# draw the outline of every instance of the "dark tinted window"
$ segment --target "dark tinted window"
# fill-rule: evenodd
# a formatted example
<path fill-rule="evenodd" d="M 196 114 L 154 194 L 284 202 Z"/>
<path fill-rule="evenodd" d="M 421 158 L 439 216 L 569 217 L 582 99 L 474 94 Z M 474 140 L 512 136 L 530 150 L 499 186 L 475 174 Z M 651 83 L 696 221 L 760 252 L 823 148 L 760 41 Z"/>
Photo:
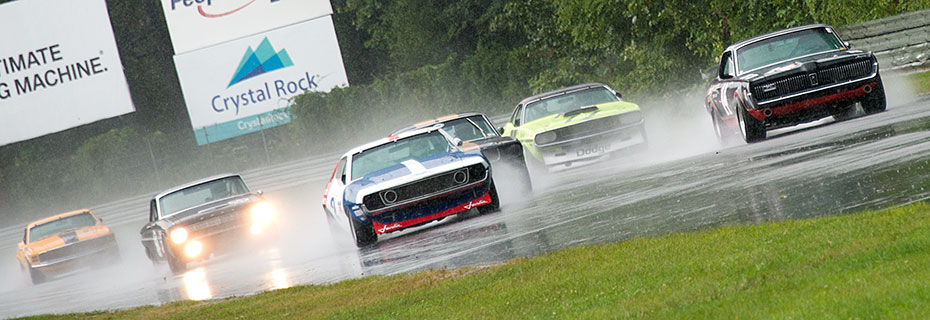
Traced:
<path fill-rule="evenodd" d="M 844 46 L 835 35 L 826 28 L 815 28 L 790 33 L 766 39 L 745 46 L 737 50 L 738 67 L 741 72 L 765 66 L 770 64 L 811 54 L 839 49 Z"/>
<path fill-rule="evenodd" d="M 84 212 L 79 214 L 58 219 L 34 226 L 29 230 L 29 243 L 34 242 L 53 235 L 67 231 L 74 230 L 85 227 L 97 225 L 97 221 L 95 217 L 88 212 Z"/>

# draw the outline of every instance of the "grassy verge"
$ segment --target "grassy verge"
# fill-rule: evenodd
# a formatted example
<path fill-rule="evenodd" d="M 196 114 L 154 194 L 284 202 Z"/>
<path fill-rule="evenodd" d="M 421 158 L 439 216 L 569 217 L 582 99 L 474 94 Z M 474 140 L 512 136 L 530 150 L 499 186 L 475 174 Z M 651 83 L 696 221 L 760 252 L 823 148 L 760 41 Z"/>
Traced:
<path fill-rule="evenodd" d="M 519 259 L 491 268 L 432 271 L 392 276 L 376 276 L 323 286 L 303 286 L 212 302 L 185 302 L 114 312 L 62 315 L 67 319 L 102 318 L 187 318 L 200 319 L 259 318 L 326 318 L 349 319 L 395 318 L 411 319 L 486 318 L 855 318 L 926 318 L 930 301 L 930 204 L 915 204 L 906 207 L 848 215 L 745 226 L 732 226 L 594 246 L 576 247 L 530 259 Z"/>
<path fill-rule="evenodd" d="M 917 95 L 930 94 L 930 71 L 908 75 L 907 77 L 909 81 L 912 85 Z"/>

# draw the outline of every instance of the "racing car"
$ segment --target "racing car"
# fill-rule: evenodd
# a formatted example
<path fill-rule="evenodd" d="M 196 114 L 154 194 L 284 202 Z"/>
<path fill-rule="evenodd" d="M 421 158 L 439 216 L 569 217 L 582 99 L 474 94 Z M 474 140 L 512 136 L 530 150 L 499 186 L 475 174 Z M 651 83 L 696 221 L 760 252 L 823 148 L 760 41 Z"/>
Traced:
<path fill-rule="evenodd" d="M 325 189 L 323 206 L 325 214 L 332 230 L 348 229 L 358 247 L 364 247 L 377 242 L 378 235 L 398 231 L 443 219 L 448 216 L 473 209 L 481 213 L 496 211 L 500 206 L 488 159 L 477 149 L 466 151 L 459 148 L 448 135 L 437 127 L 427 127 L 398 133 L 355 148 L 345 153 L 339 160 Z"/>
<path fill-rule="evenodd" d="M 886 99 L 877 59 L 871 52 L 849 49 L 849 44 L 841 40 L 831 26 L 816 24 L 782 30 L 762 35 L 733 44 L 726 49 L 721 56 L 716 78 L 708 85 L 705 102 L 705 108 L 711 117 L 718 140 L 723 141 L 739 134 L 748 143 L 765 140 L 768 130 L 791 126 L 832 116 L 837 120 L 847 119 L 858 102 L 866 114 L 880 113 L 886 109 Z"/>
<path fill-rule="evenodd" d="M 28 271 L 31 280 L 35 285 L 46 281 L 48 277 L 72 271 L 83 266 L 92 264 L 101 265 L 109 264 L 119 259 L 119 249 L 113 233 L 93 212 L 87 209 L 83 209 L 60 214 L 30 223 L 26 226 L 22 242 L 18 244 L 16 256 L 22 270 Z"/>
<path fill-rule="evenodd" d="M 544 168 L 550 172 L 590 164 L 613 156 L 628 155 L 647 149 L 648 143 L 645 128 L 645 120 L 638 105 L 622 100 L 620 94 L 606 85 L 598 83 L 590 83 L 570 87 L 537 95 L 523 99 L 514 110 L 509 122 L 500 129 L 502 135 L 516 138 L 530 155 L 527 159 L 530 166 Z"/>
<path fill-rule="evenodd" d="M 239 174 L 224 174 L 196 181 L 167 190 L 156 195 L 150 200 L 149 221 L 140 231 L 142 244 L 149 259 L 153 262 L 167 261 L 171 272 L 178 273 L 186 271 L 188 263 L 205 259 L 209 254 L 232 248 L 242 243 L 261 240 L 262 235 L 269 232 L 275 215 L 275 208 L 264 199 L 261 191 L 251 192 Z"/>
<path fill-rule="evenodd" d="M 439 126 L 441 130 L 454 139 L 460 147 L 466 150 L 479 149 L 490 162 L 495 174 L 495 179 L 502 188 L 514 187 L 523 192 L 532 192 L 532 186 L 528 170 L 526 166 L 522 145 L 515 138 L 501 136 L 486 115 L 481 113 L 463 113 L 449 115 L 421 122 L 396 131 L 398 133 L 433 126 Z M 504 184 L 505 181 L 513 181 L 513 183 Z"/>

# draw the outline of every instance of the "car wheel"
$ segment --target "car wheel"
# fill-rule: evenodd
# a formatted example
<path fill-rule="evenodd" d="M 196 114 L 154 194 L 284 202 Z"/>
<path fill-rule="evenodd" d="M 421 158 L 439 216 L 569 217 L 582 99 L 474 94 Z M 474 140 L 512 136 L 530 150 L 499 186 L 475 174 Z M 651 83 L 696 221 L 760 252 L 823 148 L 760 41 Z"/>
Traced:
<path fill-rule="evenodd" d="M 187 263 L 184 259 L 174 256 L 170 254 L 167 254 L 167 261 L 170 269 L 172 273 L 177 274 L 183 273 L 183 272 L 187 271 Z"/>
<path fill-rule="evenodd" d="M 878 77 L 878 83 L 872 91 L 861 103 L 862 107 L 866 114 L 873 114 L 885 111 L 886 109 L 886 99 L 882 81 L 881 77 Z"/>
<path fill-rule="evenodd" d="M 349 216 L 350 228 L 352 231 L 357 247 L 361 248 L 372 244 L 377 241 L 377 235 L 370 221 L 366 222 L 359 222 L 355 219 Z"/>
<path fill-rule="evenodd" d="M 329 228 L 331 235 L 336 236 L 334 235 L 338 234 L 340 228 L 337 221 L 336 220 L 328 211 L 329 210 L 324 208 L 324 215 L 326 216 L 327 224 Z"/>
<path fill-rule="evenodd" d="M 855 117 L 857 111 L 855 103 L 845 107 L 840 108 L 838 112 L 832 116 L 835 121 L 844 121 Z"/>
<path fill-rule="evenodd" d="M 489 180 L 490 186 L 488 193 L 491 199 L 491 203 L 477 208 L 479 213 L 484 214 L 498 211 L 500 208 L 500 204 L 498 195 L 495 184 L 493 180 Z"/>
<path fill-rule="evenodd" d="M 739 126 L 744 139 L 748 143 L 752 143 L 764 140 L 766 136 L 766 132 L 762 121 L 758 120 L 751 116 L 743 106 L 737 106 L 737 114 Z"/>
<path fill-rule="evenodd" d="M 538 160 L 529 152 L 528 152 L 524 146 L 523 156 L 524 154 L 524 167 L 527 169 L 528 175 L 538 178 L 543 175 L 548 174 L 548 168 L 542 163 Z"/>
<path fill-rule="evenodd" d="M 722 132 L 722 130 L 718 114 L 716 110 L 713 110 L 711 113 L 714 131 L 719 143 L 724 143 L 726 139 L 725 138 Z"/>
<path fill-rule="evenodd" d="M 521 163 L 515 164 L 515 168 L 519 171 L 519 182 L 521 185 L 521 191 L 525 194 L 531 193 L 533 191 L 533 187 L 532 182 L 530 176 L 529 169 L 526 167 L 525 162 Z"/>
<path fill-rule="evenodd" d="M 35 269 L 36 268 L 29 267 L 29 272 L 30 278 L 33 284 L 36 285 L 43 283 L 46 279 L 45 275 L 40 271 Z"/>

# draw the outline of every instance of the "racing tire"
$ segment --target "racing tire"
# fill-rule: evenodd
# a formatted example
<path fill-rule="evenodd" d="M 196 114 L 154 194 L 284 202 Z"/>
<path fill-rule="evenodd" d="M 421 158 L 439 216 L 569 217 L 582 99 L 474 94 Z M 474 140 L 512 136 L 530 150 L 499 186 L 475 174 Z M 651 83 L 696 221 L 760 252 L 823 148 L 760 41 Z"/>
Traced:
<path fill-rule="evenodd" d="M 831 117 L 836 121 L 844 121 L 855 117 L 857 112 L 855 104 L 852 104 L 846 107 L 840 108 L 840 111 Z"/>
<path fill-rule="evenodd" d="M 324 208 L 324 214 L 326 217 L 328 227 L 330 232 L 332 236 L 334 236 L 338 233 L 340 229 L 344 229 L 339 227 L 338 222 L 328 211 L 328 210 Z"/>
<path fill-rule="evenodd" d="M 174 257 L 171 254 L 167 254 L 167 262 L 169 266 L 170 271 L 175 274 L 179 274 L 183 273 L 187 271 L 187 262 L 181 258 Z"/>
<path fill-rule="evenodd" d="M 744 107 L 740 105 L 741 106 L 737 106 L 737 115 L 741 133 L 744 139 L 748 143 L 752 143 L 764 140 L 766 137 L 766 131 L 763 122 L 752 117 Z"/>
<path fill-rule="evenodd" d="M 715 135 L 718 141 L 722 144 L 727 142 L 728 137 L 724 135 L 718 115 L 716 110 L 711 111 L 711 116 L 714 129 Z"/>
<path fill-rule="evenodd" d="M 489 183 L 490 183 L 490 187 L 488 192 L 491 199 L 491 203 L 477 208 L 479 214 L 485 214 L 495 212 L 500 210 L 500 203 L 498 195 L 495 184 L 492 179 Z"/>
<path fill-rule="evenodd" d="M 885 93 L 882 80 L 879 75 L 877 85 L 867 97 L 861 101 L 861 105 L 866 114 L 873 114 L 882 112 L 886 110 L 887 104 Z"/>
<path fill-rule="evenodd" d="M 35 285 L 41 284 L 42 283 L 46 281 L 46 277 L 41 271 L 34 269 L 36 268 L 29 267 L 29 273 L 31 282 Z"/>
<path fill-rule="evenodd" d="M 357 247 L 361 248 L 369 246 L 377 241 L 377 235 L 370 221 L 366 223 L 356 221 L 353 217 L 349 217 L 350 226 L 350 230 L 351 230 Z"/>
<path fill-rule="evenodd" d="M 531 153 L 527 151 L 524 146 L 523 156 L 524 154 L 524 167 L 526 168 L 528 176 L 533 176 L 539 179 L 543 175 L 545 175 L 549 173 L 548 167 L 543 163 L 539 160 L 534 157 Z"/>
<path fill-rule="evenodd" d="M 533 187 L 529 171 L 524 162 L 521 167 L 518 163 L 517 167 L 519 172 L 519 180 L 521 191 L 525 194 L 532 193 Z"/>

